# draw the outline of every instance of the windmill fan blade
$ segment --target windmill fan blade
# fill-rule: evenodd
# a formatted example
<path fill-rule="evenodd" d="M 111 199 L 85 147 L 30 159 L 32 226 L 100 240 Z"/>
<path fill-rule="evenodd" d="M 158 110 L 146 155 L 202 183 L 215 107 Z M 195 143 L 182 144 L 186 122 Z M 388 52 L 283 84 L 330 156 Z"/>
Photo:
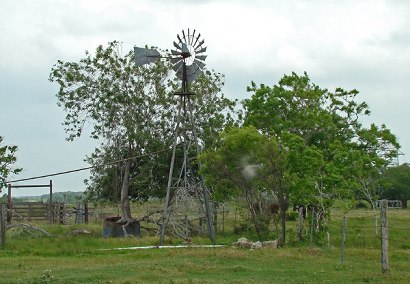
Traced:
<path fill-rule="evenodd" d="M 182 79 L 183 75 L 183 68 L 179 68 L 178 70 L 175 70 L 173 67 L 174 71 L 176 71 L 176 76 L 181 79 Z"/>
<path fill-rule="evenodd" d="M 203 45 L 205 41 L 203 40 L 200 42 L 199 43 L 195 48 L 196 49 L 197 49 Z"/>
<path fill-rule="evenodd" d="M 183 38 L 185 43 L 187 43 L 186 34 L 185 36 L 185 32 L 186 31 L 182 30 Z"/>
<path fill-rule="evenodd" d="M 182 50 L 181 48 L 182 53 L 189 53 L 189 49 L 188 49 L 187 45 L 188 44 L 182 43 Z"/>
<path fill-rule="evenodd" d="M 206 52 L 207 48 L 208 47 L 203 47 L 203 48 L 197 51 L 196 49 L 195 52 L 197 54 L 201 53 Z"/>
<path fill-rule="evenodd" d="M 183 61 L 181 59 L 180 61 L 174 64 L 172 68 L 174 71 L 178 73 L 178 72 L 180 69 L 182 73 L 182 69 L 181 66 L 183 65 Z"/>
<path fill-rule="evenodd" d="M 177 62 L 181 61 L 181 58 L 179 57 L 173 57 L 171 58 L 170 59 L 170 60 L 172 64 L 176 64 Z"/>
<path fill-rule="evenodd" d="M 195 39 L 195 34 L 196 30 L 194 29 L 190 43 L 191 46 L 193 46 L 193 43 Z"/>
<path fill-rule="evenodd" d="M 190 82 L 194 81 L 197 77 L 197 76 L 201 74 L 202 72 L 196 65 L 192 64 L 193 65 L 187 66 L 187 78 L 188 82 Z"/>
<path fill-rule="evenodd" d="M 205 63 L 202 62 L 196 59 L 195 59 L 193 63 L 197 65 L 200 69 L 203 69 L 205 67 Z"/>
<path fill-rule="evenodd" d="M 140 66 L 151 63 L 156 61 L 161 57 L 159 52 L 158 51 L 154 49 L 150 49 L 144 48 L 134 47 L 135 62 L 137 66 Z"/>
<path fill-rule="evenodd" d="M 178 33 L 177 36 L 177 37 L 179 41 L 179 43 L 182 43 L 182 39 L 180 37 Z"/>
<path fill-rule="evenodd" d="M 187 44 L 190 44 L 191 38 L 190 30 L 188 27 L 187 38 Z"/>
<path fill-rule="evenodd" d="M 194 58 L 204 61 L 205 61 L 205 60 L 207 56 L 208 55 L 199 55 Z"/>
<path fill-rule="evenodd" d="M 173 43 L 174 47 L 180 50 L 182 49 L 180 45 L 179 45 L 174 41 Z"/>
<path fill-rule="evenodd" d="M 191 46 L 195 46 L 197 43 L 199 39 L 201 34 L 199 33 L 196 39 L 194 44 Z"/>
<path fill-rule="evenodd" d="M 180 51 L 172 50 L 171 49 L 171 54 L 174 55 L 181 55 L 181 52 Z"/>

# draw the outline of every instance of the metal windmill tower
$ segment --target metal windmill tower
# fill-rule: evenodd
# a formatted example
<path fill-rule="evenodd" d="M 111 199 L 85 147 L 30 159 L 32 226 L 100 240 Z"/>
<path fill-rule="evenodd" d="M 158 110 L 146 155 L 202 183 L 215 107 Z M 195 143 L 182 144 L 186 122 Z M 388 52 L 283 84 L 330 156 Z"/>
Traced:
<path fill-rule="evenodd" d="M 191 157 L 189 157 L 190 149 L 196 150 L 196 155 L 200 154 L 200 149 L 193 116 L 191 96 L 196 94 L 189 91 L 189 83 L 195 80 L 202 72 L 205 65 L 204 61 L 207 57 L 204 53 L 207 51 L 200 33 L 197 34 L 195 29 L 191 34 L 189 28 L 186 33 L 183 29 L 181 36 L 177 34 L 177 41 L 172 42 L 176 50 L 171 50 L 170 56 L 161 56 L 158 50 L 134 47 L 136 65 L 140 66 L 154 62 L 161 58 L 169 58 L 172 64 L 177 77 L 182 80 L 182 87 L 180 92 L 174 93 L 178 98 L 178 108 L 176 124 L 174 134 L 171 159 L 161 228 L 160 235 L 160 243 L 162 246 L 167 226 L 171 229 L 178 235 L 187 238 L 193 233 L 201 231 L 202 225 L 202 220 L 206 218 L 208 233 L 211 239 L 212 243 L 215 243 L 215 237 L 211 221 L 209 193 L 205 186 L 203 177 L 199 175 Z M 182 159 L 182 165 L 178 170 L 175 166 L 177 147 L 182 147 L 183 156 Z M 182 127 L 182 124 L 189 125 L 189 127 Z M 195 161 L 197 166 L 200 166 L 199 161 Z"/>

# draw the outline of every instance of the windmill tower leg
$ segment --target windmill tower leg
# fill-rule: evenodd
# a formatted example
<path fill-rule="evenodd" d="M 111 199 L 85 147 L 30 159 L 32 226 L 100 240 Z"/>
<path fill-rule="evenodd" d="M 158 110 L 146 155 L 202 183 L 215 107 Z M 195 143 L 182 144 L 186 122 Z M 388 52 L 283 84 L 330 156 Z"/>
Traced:
<path fill-rule="evenodd" d="M 211 215 L 211 211 L 209 203 L 209 193 L 207 188 L 206 188 L 203 175 L 200 175 L 200 179 L 202 191 L 203 192 L 205 209 L 206 213 L 207 221 L 208 232 L 212 242 L 212 244 L 215 244 L 215 235 L 213 229 Z M 193 116 L 192 105 L 189 96 L 188 97 L 188 104 L 190 120 L 196 148 L 197 156 L 199 156 L 200 152 L 196 130 L 194 123 Z M 200 161 L 199 160 L 198 163 L 200 169 L 201 165 Z"/>
<path fill-rule="evenodd" d="M 174 135 L 172 153 L 168 181 L 167 185 L 166 196 L 164 206 L 161 229 L 160 234 L 160 245 L 163 245 L 163 241 L 165 233 L 166 227 L 167 222 L 168 224 L 168 209 L 170 198 L 170 193 L 174 168 L 176 149 L 179 132 L 179 128 L 181 119 L 182 101 L 182 96 L 180 99 L 180 103 L 178 111 L 177 122 Z"/>
<path fill-rule="evenodd" d="M 180 125 L 182 118 L 184 108 L 184 114 L 189 120 L 193 137 L 197 155 L 199 155 L 200 151 L 195 127 L 193 117 L 192 107 L 190 99 L 190 94 L 178 94 L 180 97 L 180 105 L 178 110 L 177 125 L 174 135 L 172 153 L 165 201 L 160 234 L 160 245 L 163 245 L 164 238 L 167 224 L 170 222 L 170 215 L 171 213 L 169 208 L 171 200 L 170 199 L 171 191 L 173 184 L 173 179 L 175 162 L 176 150 L 179 134 L 180 136 Z M 209 198 L 209 192 L 205 186 L 203 177 L 199 175 L 200 184 L 200 188 L 202 192 L 204 204 L 200 204 L 200 207 L 204 206 L 207 222 L 208 233 L 213 244 L 215 244 L 215 237 L 212 224 L 211 213 Z M 187 145 L 184 143 L 184 162 L 182 168 L 182 173 L 177 183 L 175 184 L 182 185 L 184 191 L 189 191 L 189 183 L 187 180 L 187 164 L 188 160 L 187 158 L 188 152 Z M 188 223 L 187 212 L 185 212 L 185 220 L 184 224 L 185 230 L 184 234 L 187 238 L 189 232 L 188 227 Z M 188 111 L 186 111 L 186 107 L 188 107 Z"/>

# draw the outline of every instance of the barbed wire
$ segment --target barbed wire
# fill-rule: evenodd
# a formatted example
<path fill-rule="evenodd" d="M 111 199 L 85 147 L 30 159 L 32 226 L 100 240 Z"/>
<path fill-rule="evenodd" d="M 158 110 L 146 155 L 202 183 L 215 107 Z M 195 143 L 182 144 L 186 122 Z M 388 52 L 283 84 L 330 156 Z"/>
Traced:
<path fill-rule="evenodd" d="M 388 229 L 395 230 L 410 231 L 410 228 L 401 228 L 391 227 L 387 227 Z"/>
<path fill-rule="evenodd" d="M 406 220 L 398 219 L 390 217 L 388 217 L 388 220 L 391 220 L 403 222 L 410 223 L 410 220 Z"/>
<path fill-rule="evenodd" d="M 363 216 L 351 216 L 347 215 L 345 216 L 349 219 L 366 219 L 375 218 L 375 215 L 373 214 L 369 215 Z M 344 216 L 341 216 L 338 218 L 343 219 Z M 378 215 L 377 213 L 376 217 L 380 217 L 379 213 Z M 333 218 L 333 215 L 332 216 Z"/>
<path fill-rule="evenodd" d="M 410 241 L 396 238 L 393 237 L 393 238 L 390 237 L 388 238 L 389 242 L 392 241 L 396 243 L 396 244 L 399 243 L 404 243 L 408 242 L 410 246 Z"/>
<path fill-rule="evenodd" d="M 164 149 L 162 150 L 148 153 L 119 160 L 118 160 L 104 164 L 80 168 L 72 170 L 65 171 L 49 174 L 38 176 L 27 178 L 9 181 L 6 181 L 6 185 L 7 184 L 18 182 L 26 181 L 44 178 L 68 174 L 72 173 L 91 169 L 96 168 L 103 167 L 123 162 L 129 160 L 131 160 L 139 158 L 164 152 L 170 150 L 168 149 Z"/>

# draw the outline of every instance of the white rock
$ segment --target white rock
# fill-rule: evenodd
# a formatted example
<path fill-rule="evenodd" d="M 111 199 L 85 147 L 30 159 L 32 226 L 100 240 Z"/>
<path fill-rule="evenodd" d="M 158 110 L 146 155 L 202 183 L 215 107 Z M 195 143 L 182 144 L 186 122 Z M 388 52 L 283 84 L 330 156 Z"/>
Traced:
<path fill-rule="evenodd" d="M 251 248 L 252 249 L 258 249 L 262 248 L 262 243 L 259 241 L 252 243 Z"/>

